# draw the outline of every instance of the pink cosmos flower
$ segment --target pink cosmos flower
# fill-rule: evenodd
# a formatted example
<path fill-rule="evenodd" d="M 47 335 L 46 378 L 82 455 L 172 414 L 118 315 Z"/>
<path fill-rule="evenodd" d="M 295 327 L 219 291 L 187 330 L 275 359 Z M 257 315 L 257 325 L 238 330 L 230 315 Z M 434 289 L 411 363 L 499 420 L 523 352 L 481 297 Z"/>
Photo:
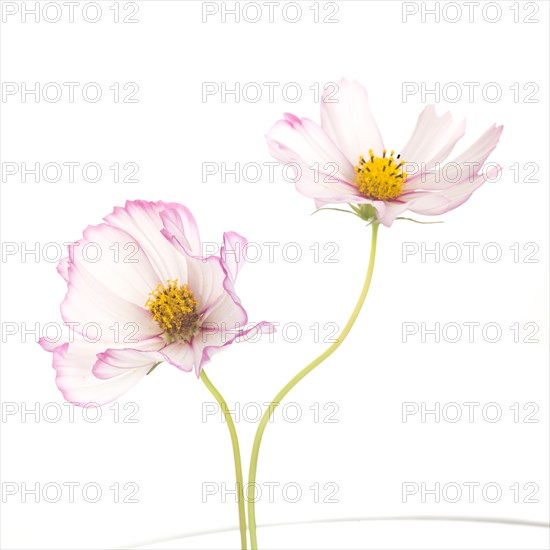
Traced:
<path fill-rule="evenodd" d="M 332 99 L 325 93 L 321 102 L 321 126 L 306 118 L 301 119 L 288 113 L 270 129 L 266 137 L 270 152 L 279 162 L 295 167 L 297 190 L 306 196 L 313 198 L 318 208 L 330 203 L 349 203 L 356 214 L 365 219 L 375 219 L 389 227 L 397 217 L 406 210 L 425 215 L 439 215 L 460 206 L 486 181 L 497 176 L 501 168 L 497 166 L 484 170 L 483 165 L 499 140 L 503 127 L 492 126 L 472 145 L 450 163 L 442 165 L 465 132 L 465 120 L 454 124 L 450 112 L 438 117 L 433 106 L 426 107 L 420 115 L 410 138 L 402 147 L 398 155 L 386 150 L 379 130 L 369 108 L 367 93 L 362 85 L 342 79 L 339 83 L 338 99 Z"/>
<path fill-rule="evenodd" d="M 243 260 L 242 255 L 246 240 L 235 232 L 224 233 L 220 256 L 202 257 L 199 233 L 193 216 L 185 206 L 176 203 L 128 201 L 124 208 L 118 207 L 104 219 L 105 223 L 85 228 L 82 239 L 69 247 L 69 257 L 60 260 L 58 271 L 67 282 L 68 290 L 61 306 L 62 319 L 76 334 L 69 341 L 60 343 L 41 338 L 40 343 L 44 349 L 53 353 L 53 366 L 56 371 L 56 383 L 67 401 L 83 406 L 91 404 L 103 405 L 119 397 L 143 378 L 160 362 L 167 362 L 185 371 L 195 370 L 197 376 L 212 356 L 237 339 L 247 339 L 274 329 L 269 323 L 263 322 L 244 330 L 249 319 L 233 287 Z"/>

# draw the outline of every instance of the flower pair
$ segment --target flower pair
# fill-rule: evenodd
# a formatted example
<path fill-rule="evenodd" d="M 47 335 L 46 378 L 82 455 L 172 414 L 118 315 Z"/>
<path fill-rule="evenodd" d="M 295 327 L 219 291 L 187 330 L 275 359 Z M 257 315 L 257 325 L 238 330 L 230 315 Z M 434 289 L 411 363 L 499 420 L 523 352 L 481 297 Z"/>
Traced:
<path fill-rule="evenodd" d="M 220 256 L 202 256 L 199 234 L 194 218 L 186 207 L 174 203 L 131 201 L 105 218 L 105 223 L 86 228 L 82 239 L 69 248 L 70 255 L 59 263 L 58 270 L 67 282 L 68 290 L 61 307 L 63 320 L 81 336 L 73 341 L 55 344 L 42 337 L 40 342 L 45 349 L 52 352 L 57 384 L 67 401 L 83 405 L 91 403 L 103 404 L 117 398 L 144 377 L 162 361 L 186 371 L 196 370 L 197 375 L 214 354 L 237 339 L 273 330 L 273 325 L 263 322 L 245 330 L 247 315 L 234 289 L 235 280 L 244 260 L 242 254 L 246 240 L 234 232 L 224 234 Z M 314 199 L 318 209 L 330 203 L 348 203 L 351 212 L 364 220 L 390 226 L 406 209 L 421 215 L 438 215 L 453 209 L 465 202 L 477 188 L 500 173 L 497 165 L 487 171 L 483 165 L 500 138 L 502 127 L 492 126 L 470 147 L 450 163 L 443 164 L 465 132 L 465 122 L 454 123 L 449 113 L 438 116 L 433 105 L 424 109 L 410 138 L 398 153 L 386 150 L 379 130 L 370 110 L 366 91 L 359 83 L 340 80 L 337 100 L 324 95 L 321 104 L 321 125 L 288 113 L 266 135 L 270 152 L 281 163 L 292 164 L 296 172 L 296 188 L 303 194 Z M 91 324 L 97 325 L 99 336 L 91 341 L 83 330 Z M 100 261 L 91 261 L 86 252 L 92 245 L 99 249 Z"/>

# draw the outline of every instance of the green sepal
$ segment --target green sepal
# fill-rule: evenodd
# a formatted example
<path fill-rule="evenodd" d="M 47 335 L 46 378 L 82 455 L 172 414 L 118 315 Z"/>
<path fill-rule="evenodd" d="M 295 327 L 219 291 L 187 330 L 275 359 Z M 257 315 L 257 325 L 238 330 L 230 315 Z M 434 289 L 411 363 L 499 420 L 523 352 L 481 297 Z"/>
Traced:
<path fill-rule="evenodd" d="M 412 218 L 404 217 L 397 217 L 396 220 L 404 220 L 409 221 L 420 224 L 434 224 L 445 223 L 442 221 L 438 221 L 428 222 L 424 221 L 416 220 Z"/>
<path fill-rule="evenodd" d="M 347 210 L 336 208 L 324 207 L 316 210 L 310 215 L 313 215 L 320 211 L 336 211 L 353 214 L 355 213 Z"/>
<path fill-rule="evenodd" d="M 377 219 L 377 212 L 375 208 L 370 204 L 360 204 L 352 207 L 359 217 L 364 221 L 371 222 Z"/>
<path fill-rule="evenodd" d="M 156 367 L 162 363 L 162 361 L 158 361 L 160 362 L 156 362 L 153 366 L 147 373 L 148 376 Z"/>

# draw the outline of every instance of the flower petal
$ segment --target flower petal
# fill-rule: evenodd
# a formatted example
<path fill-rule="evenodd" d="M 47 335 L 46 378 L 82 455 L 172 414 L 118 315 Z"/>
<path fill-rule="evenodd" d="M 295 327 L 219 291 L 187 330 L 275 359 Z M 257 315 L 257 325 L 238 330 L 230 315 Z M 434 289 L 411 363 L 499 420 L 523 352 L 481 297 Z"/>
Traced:
<path fill-rule="evenodd" d="M 182 342 L 173 342 L 160 350 L 160 352 L 169 363 L 184 371 L 189 372 L 193 370 L 194 360 L 194 354 L 192 346 L 190 343 Z"/>
<path fill-rule="evenodd" d="M 53 366 L 56 371 L 56 384 L 62 393 L 66 401 L 82 407 L 103 405 L 116 399 L 125 393 L 145 376 L 152 365 L 142 365 L 138 368 L 128 368 L 119 375 L 103 381 L 92 374 L 92 369 L 97 360 L 97 353 L 101 353 L 103 344 L 94 344 L 80 340 L 72 343 L 66 343 L 57 347 L 53 352 Z"/>
<path fill-rule="evenodd" d="M 161 232 L 169 237 L 173 236 L 188 254 L 199 257 L 202 253 L 201 246 L 201 242 L 197 225 L 193 216 L 189 209 L 182 205 L 177 203 L 165 203 L 159 202 L 158 205 L 164 205 L 164 209 L 160 210 L 159 214 L 164 226 Z"/>
<path fill-rule="evenodd" d="M 147 256 L 134 237 L 119 228 L 104 224 L 94 226 L 88 226 L 83 233 L 84 238 L 72 247 L 70 263 L 75 265 L 78 270 L 84 271 L 107 287 L 111 293 L 133 304 L 143 307 L 150 292 L 156 287 L 158 279 L 152 266 Z"/>
<path fill-rule="evenodd" d="M 65 258 L 61 258 L 57 266 L 57 271 L 63 278 L 67 283 L 68 281 L 68 271 L 70 262 L 68 257 L 63 257 Z"/>
<path fill-rule="evenodd" d="M 156 350 L 164 344 L 161 339 L 150 346 L 151 350 L 130 348 L 118 349 L 110 348 L 97 354 L 97 359 L 92 368 L 92 374 L 97 378 L 103 380 L 107 380 L 124 375 L 128 370 L 139 369 L 147 369 L 146 373 L 157 363 L 164 361 L 163 355 Z"/>
<path fill-rule="evenodd" d="M 357 200 L 361 196 L 357 188 L 352 183 L 336 178 L 334 175 L 323 170 L 312 170 L 310 165 L 300 156 L 294 151 L 283 144 L 274 140 L 268 139 L 268 144 L 270 152 L 276 159 L 285 164 L 293 165 L 295 173 L 295 181 L 296 189 L 305 196 L 316 199 L 318 198 L 330 202 L 352 202 Z"/>
<path fill-rule="evenodd" d="M 390 227 L 398 216 L 410 208 L 408 202 L 394 201 L 389 201 L 385 203 L 386 207 L 382 213 L 377 212 L 377 217 L 378 221 L 384 225 Z"/>
<path fill-rule="evenodd" d="M 251 340 L 261 334 L 267 334 L 275 331 L 275 327 L 270 323 L 263 321 L 247 329 L 234 332 L 223 330 L 214 330 L 204 331 L 193 339 L 192 343 L 194 355 L 195 372 L 198 378 L 201 371 L 216 353 L 223 350 L 223 348 L 231 344 L 237 339 L 244 341 Z"/>
<path fill-rule="evenodd" d="M 166 208 L 166 204 L 162 202 L 156 203 L 138 200 L 136 201 L 127 201 L 124 208 L 116 207 L 113 212 L 104 218 L 108 223 L 125 231 L 132 236 L 149 259 L 159 282 L 166 282 L 166 280 L 178 278 L 181 283 L 187 282 L 187 266 L 185 258 L 165 236 L 162 232 L 165 228 L 165 220 L 170 225 L 171 229 L 176 230 L 168 221 L 173 219 L 174 213 L 166 213 L 164 222 L 160 215 Z M 188 218 L 187 223 L 192 224 Z"/>
<path fill-rule="evenodd" d="M 493 125 L 473 144 L 465 151 L 453 160 L 447 163 L 437 170 L 414 178 L 406 183 L 406 192 L 421 190 L 438 190 L 447 189 L 461 184 L 469 180 L 475 179 L 489 155 L 495 148 L 499 140 L 503 130 L 503 126 L 499 126 Z"/>
<path fill-rule="evenodd" d="M 284 113 L 284 119 L 277 122 L 268 132 L 266 136 L 268 143 L 273 141 L 282 144 L 285 148 L 289 149 L 304 160 L 308 172 L 322 170 L 333 173 L 335 177 L 344 181 L 352 182 L 355 177 L 354 167 L 338 147 L 321 127 L 309 119 L 301 119 L 289 113 Z M 288 162 L 285 158 L 277 156 L 277 149 L 272 149 L 271 154 L 283 164 Z"/>
<path fill-rule="evenodd" d="M 384 146 L 380 132 L 370 110 L 367 92 L 363 86 L 356 81 L 350 82 L 345 79 L 338 81 L 338 92 L 336 97 L 332 99 L 328 96 L 333 92 L 328 88 L 321 98 L 321 127 L 345 155 L 349 162 L 353 166 L 357 165 L 360 155 L 367 156 L 369 149 L 373 149 L 375 155 L 381 156 Z"/>
<path fill-rule="evenodd" d="M 409 209 L 413 212 L 426 215 L 440 215 L 456 208 L 465 202 L 472 194 L 477 189 L 489 179 L 494 179 L 502 169 L 498 166 L 491 169 L 485 173 L 479 174 L 472 180 L 439 192 L 426 193 L 423 197 L 412 200 Z"/>
<path fill-rule="evenodd" d="M 159 335 L 160 329 L 146 309 L 124 299 L 111 291 L 108 286 L 92 275 L 77 261 L 69 266 L 69 274 L 68 291 L 61 305 L 61 312 L 63 319 L 67 324 L 73 323 L 74 331 L 88 339 L 96 339 L 108 340 L 113 337 L 113 331 L 119 330 L 128 338 L 131 345 L 140 341 Z"/>
<path fill-rule="evenodd" d="M 202 259 L 191 257 L 187 257 L 188 269 L 188 282 L 189 286 L 199 303 L 198 308 L 201 313 L 208 310 L 218 299 L 224 290 L 223 285 L 226 275 L 221 263 L 220 257 L 214 256 L 210 256 Z"/>
<path fill-rule="evenodd" d="M 230 293 L 224 291 L 220 296 L 217 301 L 210 306 L 207 310 L 202 311 L 202 324 L 207 326 L 220 328 L 224 326 L 224 330 L 235 330 L 244 326 L 248 321 L 248 317 L 246 312 L 240 303 L 239 299 L 236 300 Z"/>
<path fill-rule="evenodd" d="M 425 108 L 419 116 L 416 126 L 408 142 L 400 151 L 401 157 L 406 163 L 407 172 L 411 173 L 411 164 L 415 171 L 409 179 L 410 182 L 432 168 L 437 163 L 443 162 L 448 156 L 460 138 L 464 136 L 466 120 L 454 125 L 450 111 L 439 117 L 433 104 Z"/>
<path fill-rule="evenodd" d="M 384 216 L 379 218 L 380 222 L 387 226 L 391 226 L 396 217 L 404 211 L 409 210 L 417 214 L 426 215 L 440 215 L 456 208 L 465 202 L 472 194 L 477 189 L 487 181 L 495 178 L 500 171 L 500 167 L 495 167 L 485 173 L 479 174 L 470 181 L 463 182 L 450 188 L 434 191 L 423 191 L 411 193 L 402 196 L 396 201 L 388 201 L 386 204 L 387 208 Z"/>
<path fill-rule="evenodd" d="M 221 248 L 220 254 L 222 265 L 232 283 L 235 282 L 239 271 L 244 266 L 245 260 L 245 248 L 248 243 L 247 239 L 235 232 L 225 232 L 223 236 L 223 244 Z"/>

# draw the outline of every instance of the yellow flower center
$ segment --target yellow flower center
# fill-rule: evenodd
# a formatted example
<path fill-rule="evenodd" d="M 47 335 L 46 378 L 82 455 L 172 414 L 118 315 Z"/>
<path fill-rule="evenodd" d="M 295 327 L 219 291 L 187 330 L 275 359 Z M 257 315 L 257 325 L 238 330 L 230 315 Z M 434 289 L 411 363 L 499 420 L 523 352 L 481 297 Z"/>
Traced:
<path fill-rule="evenodd" d="M 192 339 L 199 327 L 199 315 L 197 311 L 198 303 L 187 284 L 180 285 L 177 279 L 166 281 L 166 285 L 160 284 L 151 292 L 145 305 L 149 310 L 158 324 L 164 332 L 164 338 L 169 342 L 180 340 L 188 342 Z"/>
<path fill-rule="evenodd" d="M 403 169 L 404 161 L 400 161 L 400 154 L 394 159 L 394 151 L 391 151 L 390 156 L 386 157 L 387 150 L 383 150 L 383 157 L 375 157 L 372 148 L 369 152 L 369 158 L 366 162 L 364 157 L 360 155 L 359 163 L 355 168 L 356 175 L 355 184 L 361 193 L 370 199 L 383 200 L 391 200 L 401 195 L 407 176 Z"/>

